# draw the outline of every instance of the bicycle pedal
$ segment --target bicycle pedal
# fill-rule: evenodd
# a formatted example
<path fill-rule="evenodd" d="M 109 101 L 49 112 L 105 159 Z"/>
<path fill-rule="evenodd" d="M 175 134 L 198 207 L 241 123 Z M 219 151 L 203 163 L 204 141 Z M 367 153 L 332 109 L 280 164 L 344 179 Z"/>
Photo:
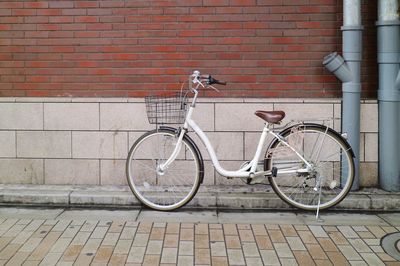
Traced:
<path fill-rule="evenodd" d="M 276 167 L 272 167 L 271 173 L 272 177 L 277 177 L 277 175 L 278 169 Z"/>

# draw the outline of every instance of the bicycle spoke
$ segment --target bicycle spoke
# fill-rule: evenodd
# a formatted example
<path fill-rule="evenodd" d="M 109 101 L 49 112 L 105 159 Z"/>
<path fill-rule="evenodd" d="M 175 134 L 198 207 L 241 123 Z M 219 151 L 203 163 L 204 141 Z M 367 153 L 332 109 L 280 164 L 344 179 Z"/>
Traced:
<path fill-rule="evenodd" d="M 282 160 L 282 158 L 275 157 L 273 153 L 268 157 L 271 164 L 269 168 L 278 167 L 278 177 L 270 177 L 271 185 L 281 198 L 293 206 L 309 210 L 315 210 L 319 204 L 320 209 L 327 208 L 342 200 L 349 190 L 354 173 L 354 167 L 349 150 L 337 136 L 329 131 L 328 128 L 316 125 L 298 126 L 295 130 L 287 131 L 282 135 L 286 139 L 290 139 L 294 134 L 293 138 L 298 138 L 301 133 L 303 142 L 302 151 L 298 151 L 305 159 L 310 159 L 311 167 L 307 173 L 281 173 L 287 169 L 305 169 L 304 163 L 299 159 L 298 164 L 293 160 Z M 279 141 L 275 141 L 276 144 L 271 145 L 271 150 L 277 149 L 280 145 Z M 294 165 L 285 167 L 285 162 L 293 162 Z M 293 151 L 292 158 L 299 158 Z M 319 175 L 320 179 L 316 179 L 315 175 Z M 340 183 L 343 177 L 344 183 Z"/>

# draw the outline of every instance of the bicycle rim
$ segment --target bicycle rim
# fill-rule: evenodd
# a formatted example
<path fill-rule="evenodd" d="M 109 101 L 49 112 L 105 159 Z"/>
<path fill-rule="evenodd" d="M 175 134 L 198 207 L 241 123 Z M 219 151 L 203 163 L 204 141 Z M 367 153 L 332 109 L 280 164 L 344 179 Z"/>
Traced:
<path fill-rule="evenodd" d="M 333 206 L 339 203 L 346 196 L 350 189 L 353 182 L 354 174 L 354 164 L 352 154 L 349 147 L 345 144 L 341 138 L 323 126 L 316 126 L 298 125 L 285 132 L 283 136 L 287 142 L 297 150 L 307 161 L 313 165 L 313 172 L 303 173 L 280 174 L 278 170 L 289 169 L 295 170 L 306 168 L 305 164 L 295 152 L 277 140 L 273 143 L 267 152 L 268 168 L 276 167 L 278 171 L 277 177 L 269 177 L 270 184 L 279 197 L 289 204 L 295 207 L 306 210 L 316 210 L 319 204 L 319 209 L 325 209 Z"/>
<path fill-rule="evenodd" d="M 164 172 L 159 171 L 159 165 L 163 163 L 168 159 L 175 147 L 178 139 L 174 134 L 168 131 L 159 130 L 147 133 L 137 140 L 130 150 L 127 160 L 126 166 L 128 183 L 132 191 L 139 200 L 145 205 L 153 209 L 165 211 L 177 209 L 185 205 L 193 198 L 197 191 L 200 184 L 199 164 L 199 160 L 193 146 L 185 140 L 182 141 L 182 145 L 179 153 L 177 157 Z"/>

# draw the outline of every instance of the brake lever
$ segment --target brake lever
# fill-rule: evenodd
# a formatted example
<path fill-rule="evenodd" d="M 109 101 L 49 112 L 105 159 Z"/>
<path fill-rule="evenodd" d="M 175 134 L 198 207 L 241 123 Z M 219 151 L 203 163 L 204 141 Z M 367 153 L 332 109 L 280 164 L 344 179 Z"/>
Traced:
<path fill-rule="evenodd" d="M 215 91 L 219 93 L 220 93 L 220 90 L 219 90 L 213 86 L 211 85 L 206 86 L 209 87 Z"/>

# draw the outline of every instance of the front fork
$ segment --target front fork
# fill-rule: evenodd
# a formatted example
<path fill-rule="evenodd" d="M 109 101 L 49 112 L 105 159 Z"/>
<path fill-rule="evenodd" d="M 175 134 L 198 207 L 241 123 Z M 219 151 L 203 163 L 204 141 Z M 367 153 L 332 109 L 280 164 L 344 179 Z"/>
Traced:
<path fill-rule="evenodd" d="M 162 175 L 169 166 L 177 157 L 181 149 L 182 145 L 182 141 L 185 134 L 187 130 L 185 129 L 179 128 L 177 132 L 176 131 L 176 136 L 178 136 L 178 140 L 177 141 L 174 149 L 172 153 L 168 159 L 157 167 L 157 172 L 161 173 Z"/>

